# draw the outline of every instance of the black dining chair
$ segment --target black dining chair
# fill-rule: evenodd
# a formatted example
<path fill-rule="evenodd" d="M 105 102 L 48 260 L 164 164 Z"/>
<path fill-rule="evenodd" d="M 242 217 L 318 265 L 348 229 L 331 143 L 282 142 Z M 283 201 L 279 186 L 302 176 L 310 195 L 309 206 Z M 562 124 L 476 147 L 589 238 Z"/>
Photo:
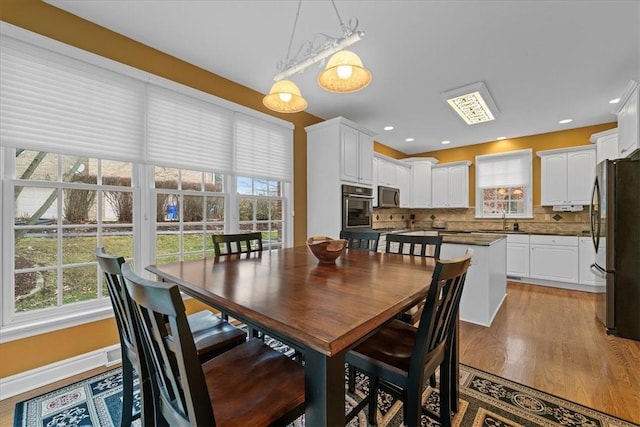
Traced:
<path fill-rule="evenodd" d="M 133 305 L 125 286 L 122 274 L 121 267 L 125 261 L 123 257 L 105 253 L 104 248 L 100 247 L 94 251 L 99 265 L 104 274 L 110 298 L 113 308 L 122 350 L 122 365 L 123 385 L 121 425 L 126 426 L 130 425 L 135 418 L 142 417 L 141 425 L 149 425 L 156 416 L 154 406 L 153 390 L 142 348 L 142 340 L 132 322 Z M 246 341 L 247 335 L 243 330 L 234 326 L 214 315 L 211 311 L 205 310 L 189 315 L 188 321 L 193 331 L 193 337 L 199 359 L 202 362 L 218 355 L 229 349 Z M 134 369 L 138 375 L 140 387 L 141 411 L 137 416 L 132 416 L 134 397 Z"/>
<path fill-rule="evenodd" d="M 262 232 L 250 232 L 248 233 L 226 234 L 212 234 L 215 258 L 225 255 L 238 254 L 249 254 L 255 252 L 263 252 L 262 237 Z"/>
<path fill-rule="evenodd" d="M 378 249 L 378 245 L 380 236 L 380 232 L 371 232 L 342 230 L 340 233 L 340 238 L 348 240 L 347 241 L 346 249 L 350 249 L 376 252 Z"/>
<path fill-rule="evenodd" d="M 386 242 L 385 253 L 392 253 L 407 254 L 411 255 L 439 259 L 443 237 L 438 235 L 411 235 L 390 233 L 386 237 Z M 420 318 L 424 304 L 424 300 L 410 308 L 401 315 L 401 320 L 414 325 Z"/>
<path fill-rule="evenodd" d="M 257 339 L 252 339 L 200 365 L 178 286 L 174 284 L 145 280 L 134 273 L 126 262 L 122 267 L 125 282 L 136 309 L 135 323 L 145 342 L 146 358 L 149 362 L 149 369 L 159 391 L 159 408 L 164 420 L 160 425 L 181 426 L 253 426 L 286 425 L 305 413 L 305 389 L 304 368 L 300 365 Z"/>
<path fill-rule="evenodd" d="M 399 390 L 404 404 L 404 424 L 408 426 L 421 426 L 423 387 L 427 378 L 432 376 L 439 368 L 440 376 L 439 392 L 440 400 L 440 415 L 427 414 L 438 419 L 441 426 L 451 426 L 451 411 L 453 398 L 456 388 L 453 382 L 459 380 L 452 375 L 455 371 L 453 349 L 459 307 L 467 272 L 474 252 L 469 248 L 464 256 L 453 259 L 437 261 L 425 302 L 425 306 L 417 327 L 395 319 L 346 354 L 347 363 L 369 376 L 369 395 L 348 414 L 347 422 L 368 404 L 369 423 L 375 424 L 377 409 L 377 393 L 380 380 Z M 355 388 L 355 378 L 350 376 L 348 387 L 352 393 Z"/>
<path fill-rule="evenodd" d="M 212 234 L 215 258 L 231 255 L 244 255 L 249 256 L 253 254 L 259 255 L 263 252 L 262 237 L 262 232 L 256 232 L 225 234 Z M 249 336 L 264 339 L 263 334 L 252 326 L 248 324 Z M 228 313 L 221 313 L 223 319 L 228 320 Z"/>

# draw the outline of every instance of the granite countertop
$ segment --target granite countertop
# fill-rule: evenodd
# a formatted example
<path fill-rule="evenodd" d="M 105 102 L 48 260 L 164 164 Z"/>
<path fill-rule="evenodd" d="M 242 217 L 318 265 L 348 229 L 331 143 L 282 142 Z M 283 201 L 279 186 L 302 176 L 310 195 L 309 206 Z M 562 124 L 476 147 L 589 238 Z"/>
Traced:
<path fill-rule="evenodd" d="M 416 229 L 412 230 L 406 229 L 372 229 L 382 234 L 395 233 L 402 233 L 416 231 L 437 231 L 441 235 L 445 236 L 477 234 L 483 234 L 504 235 L 511 234 L 534 235 L 547 235 L 566 236 L 589 237 L 590 235 L 589 231 L 577 232 L 564 232 L 522 231 L 517 231 L 507 230 L 503 231 L 499 230 L 486 230 L 482 229 L 476 230 L 460 230 L 438 229 L 428 228 L 430 229 Z"/>
<path fill-rule="evenodd" d="M 443 235 L 443 243 L 460 244 L 472 245 L 479 246 L 489 246 L 494 243 L 507 237 L 503 234 L 491 233 L 474 234 L 476 233 L 459 233 L 461 234 Z"/>

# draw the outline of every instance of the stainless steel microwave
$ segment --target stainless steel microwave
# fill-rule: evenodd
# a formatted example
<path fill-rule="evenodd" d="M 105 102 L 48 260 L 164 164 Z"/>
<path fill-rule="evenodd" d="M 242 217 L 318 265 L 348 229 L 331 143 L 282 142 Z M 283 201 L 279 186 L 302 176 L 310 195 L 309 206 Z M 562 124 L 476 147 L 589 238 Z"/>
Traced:
<path fill-rule="evenodd" d="M 400 199 L 399 193 L 399 189 L 390 187 L 382 186 L 378 186 L 378 207 L 399 207 Z"/>

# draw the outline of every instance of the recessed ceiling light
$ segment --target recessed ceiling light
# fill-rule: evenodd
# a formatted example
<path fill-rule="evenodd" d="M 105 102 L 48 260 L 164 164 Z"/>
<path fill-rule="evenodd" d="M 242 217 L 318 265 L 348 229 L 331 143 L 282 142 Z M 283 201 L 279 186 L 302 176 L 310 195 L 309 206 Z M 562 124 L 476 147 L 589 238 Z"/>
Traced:
<path fill-rule="evenodd" d="M 413 142 L 414 140 L 414 138 L 406 138 L 405 141 L 408 142 Z"/>
<path fill-rule="evenodd" d="M 620 98 L 616 98 L 611 100 L 608 102 L 611 104 L 617 104 L 620 100 Z"/>
<path fill-rule="evenodd" d="M 490 121 L 495 119 L 495 114 L 498 110 L 488 90 L 483 82 L 479 82 L 441 93 L 441 99 L 448 103 L 459 116 L 469 125 Z"/>
<path fill-rule="evenodd" d="M 505 136 L 501 136 L 501 137 L 496 138 L 496 140 L 505 140 L 506 138 Z"/>
<path fill-rule="evenodd" d="M 394 127 L 392 126 L 386 126 L 383 128 L 385 131 L 389 131 L 394 129 Z"/>
<path fill-rule="evenodd" d="M 572 119 L 564 119 L 559 121 L 560 124 L 564 124 L 572 122 Z"/>
<path fill-rule="evenodd" d="M 445 140 L 440 143 L 444 145 L 451 143 L 450 142 L 452 141 L 447 140 Z"/>

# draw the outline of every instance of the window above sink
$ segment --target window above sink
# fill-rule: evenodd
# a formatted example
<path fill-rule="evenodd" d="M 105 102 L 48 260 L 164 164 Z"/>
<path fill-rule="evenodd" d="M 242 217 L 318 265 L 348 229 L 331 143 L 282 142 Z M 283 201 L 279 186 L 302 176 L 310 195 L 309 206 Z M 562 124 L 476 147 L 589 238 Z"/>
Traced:
<path fill-rule="evenodd" d="M 526 149 L 502 153 L 476 156 L 476 218 L 532 218 L 532 149 Z"/>

